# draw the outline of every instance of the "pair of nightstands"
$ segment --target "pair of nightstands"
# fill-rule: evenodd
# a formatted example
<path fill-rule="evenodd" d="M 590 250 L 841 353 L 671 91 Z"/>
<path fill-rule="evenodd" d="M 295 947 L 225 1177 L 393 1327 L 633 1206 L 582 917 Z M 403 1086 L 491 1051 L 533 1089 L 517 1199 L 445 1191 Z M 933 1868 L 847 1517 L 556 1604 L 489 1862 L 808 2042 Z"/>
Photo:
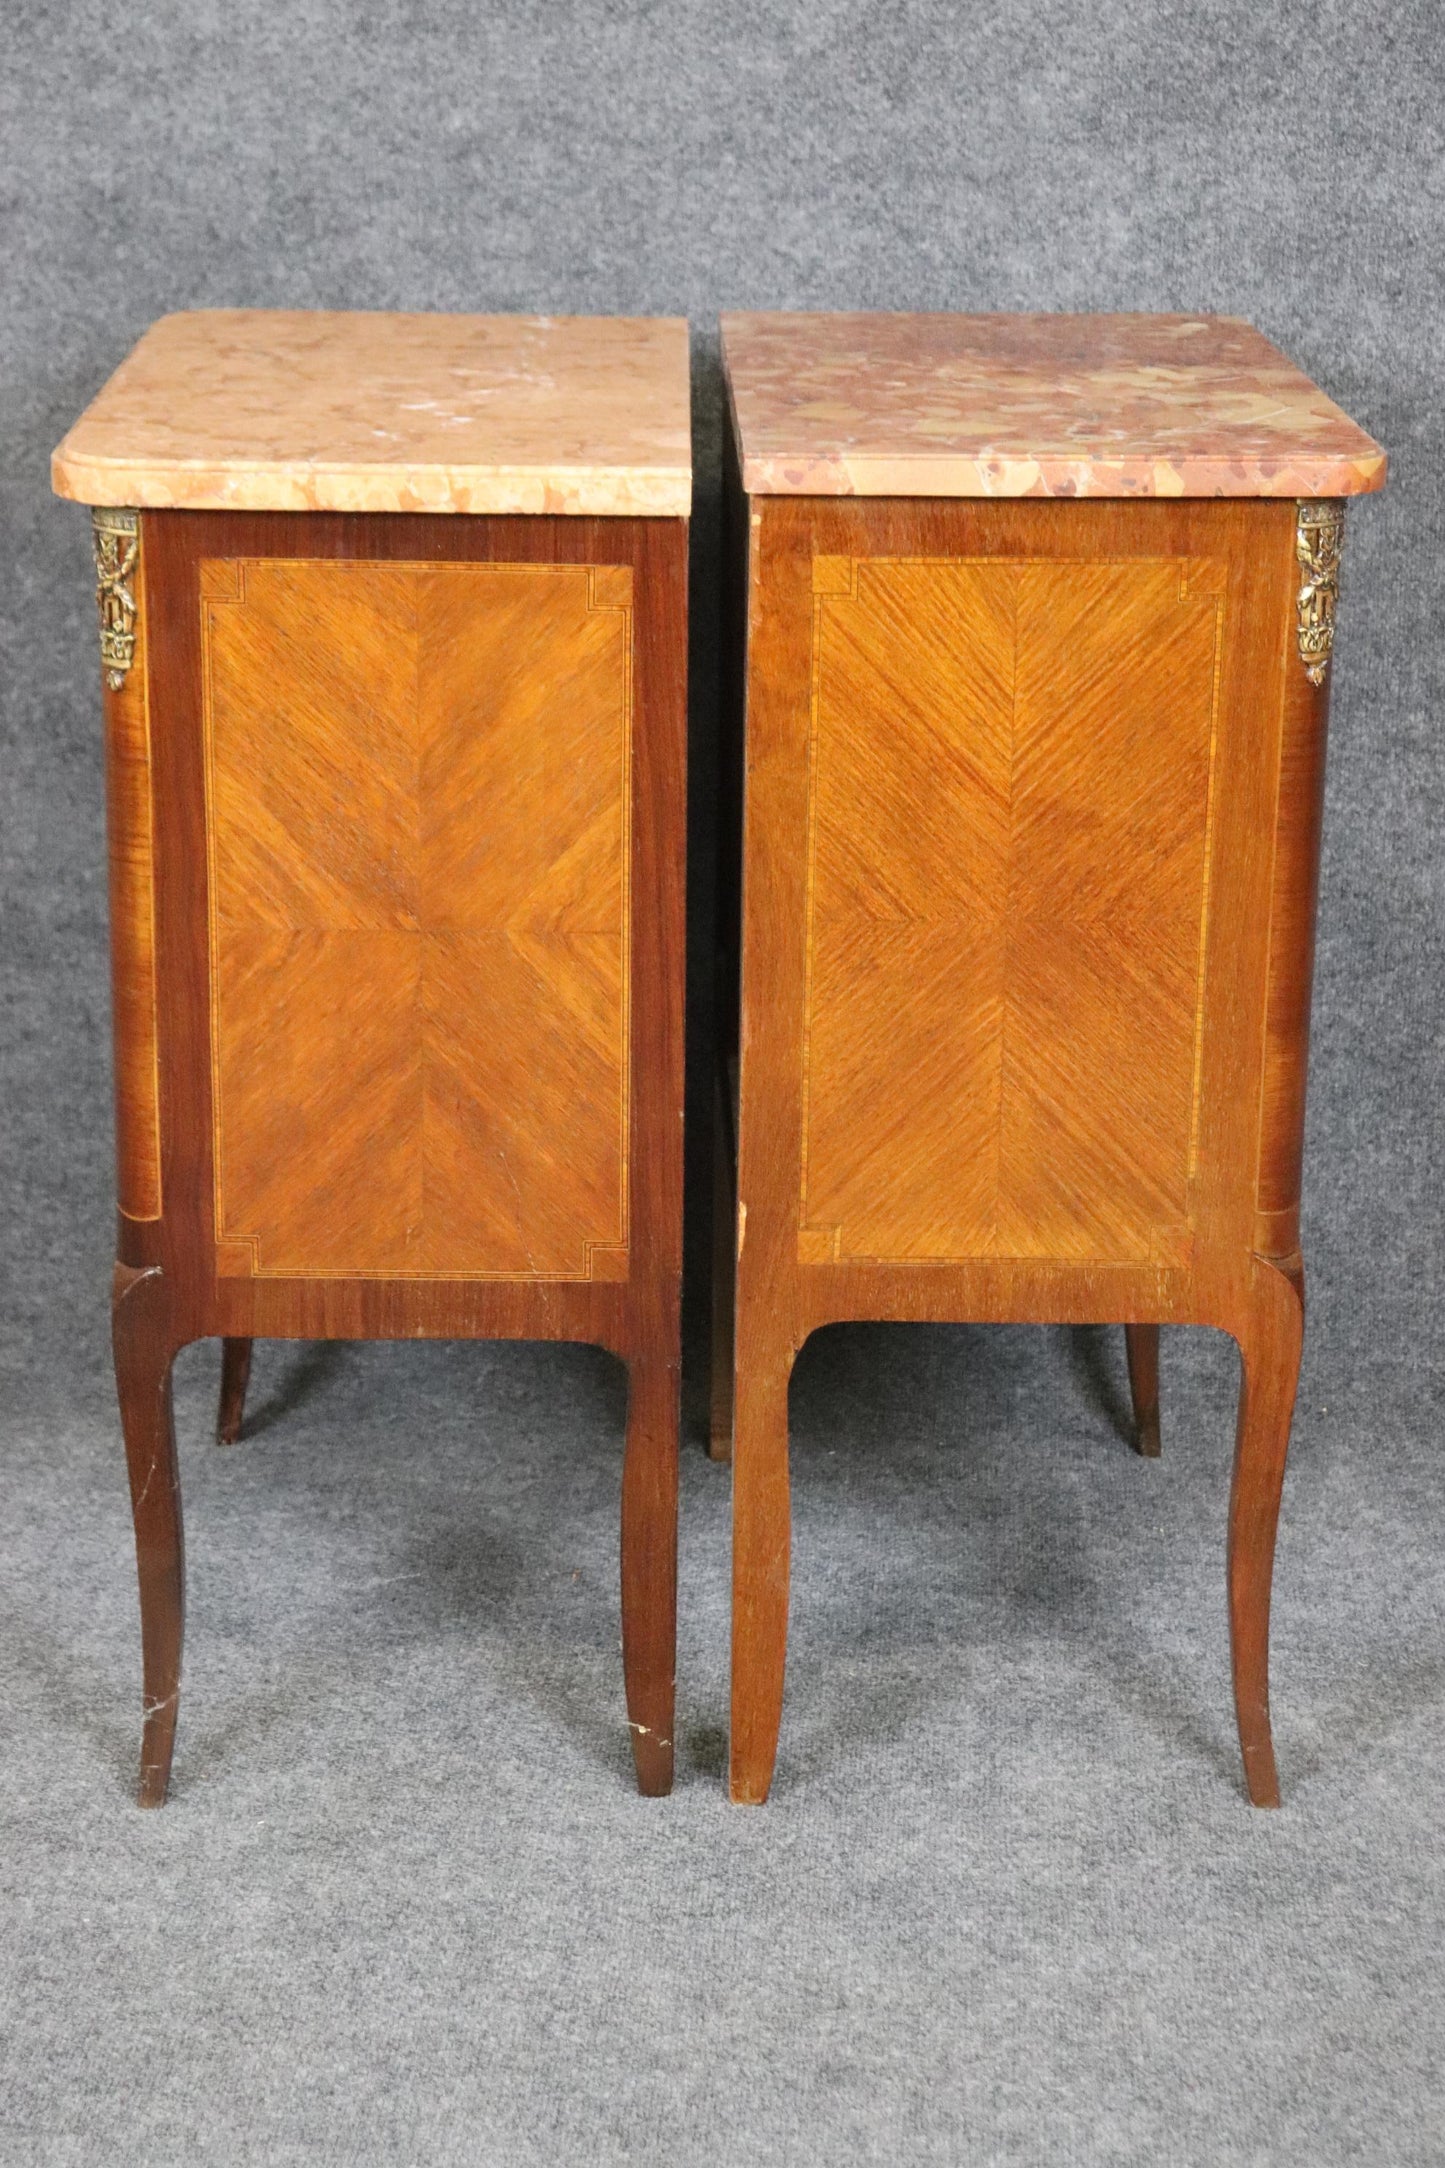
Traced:
<path fill-rule="evenodd" d="M 1272 1547 L 1300 1350 L 1299 1173 L 1327 688 L 1343 497 L 1381 485 L 1381 452 L 1249 326 L 1197 318 L 747 317 L 726 318 L 736 715 L 720 845 L 736 908 L 724 911 L 724 1054 L 719 1163 L 715 1448 L 735 1461 L 733 1796 L 766 1796 L 781 1714 L 788 1593 L 787 1387 L 795 1351 L 819 1324 L 860 1317 L 1125 1323 L 1143 1449 L 1157 1449 L 1157 1327 L 1212 1322 L 1239 1340 L 1244 1367 L 1228 1561 L 1237 1707 L 1251 1797 L 1277 1799 L 1265 1676 Z M 513 1336 L 598 1341 L 627 1362 L 631 1384 L 622 1485 L 623 1670 L 640 1787 L 672 1781 L 683 1038 L 687 522 L 691 495 L 686 327 L 681 322 L 205 313 L 158 324 L 56 453 L 56 489 L 94 506 L 108 750 L 120 1213 L 114 1340 L 140 1561 L 145 1680 L 141 1799 L 165 1797 L 179 1697 L 183 1572 L 169 1368 L 188 1340 L 223 1337 L 222 1433 L 239 1430 L 251 1337 Z"/>

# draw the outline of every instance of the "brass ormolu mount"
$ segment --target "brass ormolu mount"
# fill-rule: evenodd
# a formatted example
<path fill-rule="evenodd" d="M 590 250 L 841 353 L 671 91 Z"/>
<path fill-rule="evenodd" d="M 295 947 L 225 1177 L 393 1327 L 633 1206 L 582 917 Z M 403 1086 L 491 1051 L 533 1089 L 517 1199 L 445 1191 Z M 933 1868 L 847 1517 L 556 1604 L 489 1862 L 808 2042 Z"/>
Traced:
<path fill-rule="evenodd" d="M 96 596 L 100 627 L 102 665 L 110 690 L 119 690 L 134 659 L 136 608 L 134 577 L 139 563 L 139 515 L 135 509 L 103 507 L 93 509 L 93 544 L 97 574 Z"/>
<path fill-rule="evenodd" d="M 1315 685 L 1323 684 L 1331 659 L 1344 527 L 1344 505 L 1330 501 L 1305 502 L 1298 503 L 1296 554 L 1304 576 L 1297 598 L 1297 648 L 1309 679 Z"/>

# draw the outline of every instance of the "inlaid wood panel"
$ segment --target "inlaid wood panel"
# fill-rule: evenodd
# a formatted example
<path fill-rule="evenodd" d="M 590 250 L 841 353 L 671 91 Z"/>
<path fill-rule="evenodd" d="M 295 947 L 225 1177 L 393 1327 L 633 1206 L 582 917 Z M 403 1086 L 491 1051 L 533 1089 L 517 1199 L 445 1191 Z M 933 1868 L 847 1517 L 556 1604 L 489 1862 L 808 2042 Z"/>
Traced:
<path fill-rule="evenodd" d="M 1188 1258 L 1197 1121 L 1202 972 L 1208 908 L 1211 784 L 1224 627 L 1225 566 L 1197 560 L 871 560 L 815 558 L 812 722 L 809 759 L 808 936 L 800 1259 L 957 1260 L 995 1258 L 1180 1262 Z"/>
<path fill-rule="evenodd" d="M 559 1278 L 626 1277 L 631 569 L 613 566 L 234 558 L 204 560 L 201 575 L 209 897 L 216 1238 L 222 1274 Z"/>

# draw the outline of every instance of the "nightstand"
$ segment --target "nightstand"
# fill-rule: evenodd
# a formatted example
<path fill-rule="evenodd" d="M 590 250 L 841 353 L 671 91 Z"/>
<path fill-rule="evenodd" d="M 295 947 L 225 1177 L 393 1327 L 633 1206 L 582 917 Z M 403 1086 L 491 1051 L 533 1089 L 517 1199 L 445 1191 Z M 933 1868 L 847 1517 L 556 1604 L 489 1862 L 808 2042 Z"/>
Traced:
<path fill-rule="evenodd" d="M 627 1702 L 639 1784 L 650 1793 L 671 1785 L 682 1152 L 687 527 L 691 490 L 687 331 L 683 322 L 209 311 L 166 318 L 148 333 L 54 455 L 56 491 L 93 506 L 108 763 L 120 1221 L 113 1335 L 140 1567 L 145 1696 L 141 1802 L 164 1800 L 179 1702 L 183 1593 L 181 1512 L 168 1380 L 177 1349 L 204 1334 L 226 1339 L 221 1432 L 239 1430 L 251 1338 L 525 1337 L 599 1342 L 629 1366 L 630 1396 L 622 1480 L 622 1615 Z"/>
<path fill-rule="evenodd" d="M 1345 498 L 1382 486 L 1385 455 L 1264 338 L 1242 321 L 1189 317 L 730 315 L 722 323 L 731 412 L 738 674 L 743 701 L 734 1405 L 729 1407 L 726 1299 L 714 1422 L 734 1457 L 733 1797 L 760 1802 L 771 1783 L 782 1706 L 789 1581 L 788 1381 L 797 1348 L 822 1324 L 863 1319 L 1124 1323 L 1142 1448 L 1158 1451 L 1157 1327 L 1208 1323 L 1235 1336 L 1244 1364 L 1227 1558 L 1235 1695 L 1250 1798 L 1278 1803 L 1266 1675 L 1274 1536 L 1301 1349 L 1300 1167 L 1329 669 Z"/>

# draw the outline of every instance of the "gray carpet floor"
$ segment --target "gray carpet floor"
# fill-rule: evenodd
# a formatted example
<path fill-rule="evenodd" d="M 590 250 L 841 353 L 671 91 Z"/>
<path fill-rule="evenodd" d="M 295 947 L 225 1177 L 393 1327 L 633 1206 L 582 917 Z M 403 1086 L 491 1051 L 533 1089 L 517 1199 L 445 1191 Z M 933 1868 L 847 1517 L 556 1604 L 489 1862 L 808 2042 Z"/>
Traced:
<path fill-rule="evenodd" d="M 1148 1465 L 1127 1448 L 1121 1335 L 1102 1331 L 840 1328 L 809 1345 L 793 1385 L 798 1553 L 788 1708 L 775 1797 L 758 1812 L 725 1801 L 727 1477 L 692 1442 L 685 1456 L 678 1788 L 666 1802 L 633 1794 L 622 1712 L 615 1595 L 621 1371 L 586 1348 L 260 1346 L 248 1438 L 231 1451 L 210 1444 L 216 1349 L 190 1349 L 177 1367 L 191 1572 L 189 1652 L 173 1798 L 159 1815 L 134 1809 L 138 1641 L 122 1461 L 103 1362 L 101 1285 L 49 1393 L 24 1361 L 11 1370 L 0 1666 L 7 1749 L 0 1792 L 0 2158 L 7 2163 L 941 2162 L 1424 2163 L 1445 2159 L 1441 1558 L 1445 1521 L 1433 1430 L 1308 1365 L 1280 1548 L 1274 1679 L 1284 1810 L 1253 1812 L 1243 1798 L 1229 1708 L 1221 1555 L 1236 1359 L 1207 1333 L 1165 1336 L 1165 1458 Z"/>

